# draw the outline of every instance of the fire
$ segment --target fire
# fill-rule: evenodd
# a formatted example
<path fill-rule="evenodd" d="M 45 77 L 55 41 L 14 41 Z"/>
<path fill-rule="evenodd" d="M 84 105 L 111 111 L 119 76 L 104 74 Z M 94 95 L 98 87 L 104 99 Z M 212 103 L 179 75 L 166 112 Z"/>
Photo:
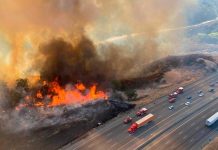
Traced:
<path fill-rule="evenodd" d="M 39 90 L 36 95 L 37 98 L 42 99 L 43 97 L 41 92 Z"/>
<path fill-rule="evenodd" d="M 81 83 L 79 83 L 75 85 L 78 90 L 84 91 L 86 89 L 84 85 Z"/>
<path fill-rule="evenodd" d="M 47 83 L 43 82 L 43 85 L 47 85 L 49 87 L 48 90 L 48 94 L 44 95 L 43 95 L 41 91 L 37 91 L 35 98 L 42 100 L 46 98 L 50 98 L 51 100 L 48 106 L 68 105 L 77 104 L 83 104 L 88 102 L 91 101 L 99 99 L 107 99 L 108 97 L 106 93 L 102 91 L 97 91 L 97 87 L 98 86 L 94 85 L 89 88 L 86 88 L 84 84 L 80 83 L 70 87 L 66 89 L 60 86 L 60 85 L 57 81 L 53 81 L 55 82 Z M 40 101 L 35 104 L 35 106 L 42 106 L 46 105 L 44 103 Z"/>
<path fill-rule="evenodd" d="M 96 85 L 91 86 L 89 89 L 85 89 L 87 88 L 82 84 L 76 84 L 74 88 L 68 89 L 63 89 L 56 81 L 51 83 L 51 92 L 55 93 L 55 96 L 52 97 L 52 101 L 50 105 L 52 106 L 63 105 L 73 104 L 80 103 L 86 103 L 86 102 L 98 99 L 107 99 L 107 94 L 101 91 L 97 91 L 96 89 Z"/>

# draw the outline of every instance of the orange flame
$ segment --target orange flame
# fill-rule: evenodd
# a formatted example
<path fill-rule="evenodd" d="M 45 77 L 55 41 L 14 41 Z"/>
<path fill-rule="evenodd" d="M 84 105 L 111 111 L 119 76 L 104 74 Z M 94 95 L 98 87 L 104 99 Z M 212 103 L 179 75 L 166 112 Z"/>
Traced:
<path fill-rule="evenodd" d="M 23 103 L 19 104 L 16 108 L 17 111 L 24 107 L 28 107 L 30 103 L 31 107 L 33 105 L 37 107 L 52 107 L 61 105 L 65 105 L 82 104 L 100 99 L 104 99 L 104 100 L 108 99 L 108 97 L 106 93 L 102 91 L 97 91 L 97 89 L 96 85 L 91 86 L 90 88 L 86 88 L 84 84 L 80 83 L 73 86 L 71 88 L 65 89 L 56 81 L 49 83 L 45 81 L 44 81 L 42 85 L 48 87 L 48 90 L 46 94 L 43 94 L 39 89 L 33 97 L 29 95 L 28 95 L 24 97 L 25 103 Z"/>
<path fill-rule="evenodd" d="M 43 98 L 42 94 L 39 90 L 36 95 L 37 98 L 42 99 L 43 99 Z"/>
<path fill-rule="evenodd" d="M 97 91 L 97 89 L 96 85 L 91 86 L 90 88 L 86 88 L 84 84 L 81 83 L 77 84 L 71 88 L 69 89 L 65 89 L 61 87 L 57 81 L 52 82 L 50 83 L 46 83 L 44 80 L 43 85 L 48 85 L 49 87 L 49 92 L 47 95 L 43 95 L 40 90 L 38 91 L 37 92 L 35 96 L 37 99 L 41 99 L 42 101 L 38 102 L 37 101 L 34 105 L 38 107 L 43 106 L 45 106 L 45 104 L 43 101 L 44 98 L 46 97 L 50 99 L 51 99 L 51 101 L 47 106 L 69 105 L 74 104 L 83 104 L 88 102 L 91 101 L 99 99 L 107 99 L 108 97 L 106 93 L 102 91 Z M 28 100 L 31 98 L 27 97 L 26 96 L 26 100 Z"/>
<path fill-rule="evenodd" d="M 82 84 L 76 84 L 74 89 L 67 90 L 62 88 L 58 83 L 59 82 L 52 82 L 51 85 L 51 92 L 55 93 L 56 95 L 52 97 L 52 101 L 50 105 L 50 106 L 65 105 L 80 103 L 81 104 L 98 99 L 107 99 L 107 94 L 102 91 L 97 91 L 96 89 L 96 85 L 91 86 L 90 89 L 86 89 L 86 87 Z M 81 91 L 84 91 L 84 93 L 81 93 Z"/>
<path fill-rule="evenodd" d="M 79 83 L 75 85 L 76 88 L 81 91 L 83 91 L 87 88 L 81 83 Z"/>

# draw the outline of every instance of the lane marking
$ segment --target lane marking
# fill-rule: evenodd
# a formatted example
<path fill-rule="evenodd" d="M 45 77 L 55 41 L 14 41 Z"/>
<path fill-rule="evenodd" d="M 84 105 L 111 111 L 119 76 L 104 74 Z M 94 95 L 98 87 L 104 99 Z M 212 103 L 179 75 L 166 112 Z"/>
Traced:
<path fill-rule="evenodd" d="M 181 139 L 185 140 L 187 137 L 187 135 L 186 135 Z"/>
<path fill-rule="evenodd" d="M 184 132 L 182 131 L 181 131 L 177 134 L 180 135 Z"/>
<path fill-rule="evenodd" d="M 113 150 L 114 148 L 112 147 L 114 147 L 119 143 L 116 143 L 112 144 L 110 148 Z"/>
<path fill-rule="evenodd" d="M 166 145 L 171 141 L 169 140 L 164 143 Z"/>

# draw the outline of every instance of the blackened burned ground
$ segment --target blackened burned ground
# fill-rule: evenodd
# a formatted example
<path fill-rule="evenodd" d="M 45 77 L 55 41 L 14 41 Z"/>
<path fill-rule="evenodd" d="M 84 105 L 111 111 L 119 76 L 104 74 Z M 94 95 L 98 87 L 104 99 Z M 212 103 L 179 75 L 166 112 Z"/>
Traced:
<path fill-rule="evenodd" d="M 1 128 L 0 133 L 0 149 L 3 150 L 9 149 L 22 150 L 27 150 L 31 149 L 34 150 L 44 149 L 48 150 L 57 149 L 66 144 L 70 142 L 74 139 L 82 135 L 91 129 L 95 127 L 100 122 L 105 122 L 110 119 L 114 117 L 122 111 L 125 111 L 135 106 L 114 100 L 104 101 L 97 101 L 96 102 L 84 105 L 82 108 L 76 108 L 69 110 L 65 110 L 65 113 L 62 114 L 61 119 L 65 118 L 68 122 L 63 124 L 60 120 L 60 124 L 45 127 L 26 132 L 25 131 L 13 133 L 8 133 L 6 129 Z M 54 116 L 47 116 L 52 120 L 60 119 Z M 13 127 L 16 128 L 16 123 Z M 55 118 L 53 119 L 51 117 Z M 14 129 L 9 129 L 12 130 Z"/>
<path fill-rule="evenodd" d="M 168 107 L 173 104 L 169 104 L 167 100 L 167 96 L 163 97 L 159 99 L 154 103 L 149 104 L 145 106 L 149 109 L 149 112 L 153 113 L 156 117 L 153 123 L 144 126 L 138 129 L 136 133 L 132 135 L 128 134 L 127 130 L 129 126 L 122 123 L 127 114 L 113 120 L 103 127 L 98 128 L 92 131 L 87 137 L 76 140 L 62 148 L 64 150 L 69 150 L 73 149 L 86 150 L 84 149 L 94 150 L 109 149 L 113 150 L 140 149 L 173 149 L 171 150 L 178 149 L 184 150 L 191 149 L 199 149 L 208 142 L 208 140 L 217 135 L 217 130 L 218 126 L 215 124 L 209 128 L 205 126 L 205 120 L 218 110 L 218 83 L 216 86 L 216 92 L 214 93 L 208 92 L 209 87 L 210 83 L 218 82 L 218 73 L 215 73 L 192 84 L 185 87 L 185 93 L 179 96 L 176 103 L 174 103 L 174 110 L 169 110 Z M 184 104 L 187 100 L 187 96 L 192 96 L 191 105 L 186 107 Z M 199 97 L 197 93 L 200 89 L 205 93 L 204 97 Z M 136 110 L 134 110 L 128 115 L 134 115 Z M 139 118 L 134 117 L 134 121 Z"/>

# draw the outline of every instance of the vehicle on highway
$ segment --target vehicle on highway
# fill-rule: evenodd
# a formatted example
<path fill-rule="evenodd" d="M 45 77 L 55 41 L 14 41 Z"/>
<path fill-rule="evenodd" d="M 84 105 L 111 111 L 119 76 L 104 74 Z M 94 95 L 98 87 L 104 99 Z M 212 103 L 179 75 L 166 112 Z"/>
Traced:
<path fill-rule="evenodd" d="M 203 91 L 201 90 L 196 93 L 200 94 L 204 92 Z"/>
<path fill-rule="evenodd" d="M 129 116 L 125 118 L 123 122 L 124 124 L 128 124 L 128 123 L 132 122 L 132 117 Z"/>
<path fill-rule="evenodd" d="M 170 111 L 171 110 L 174 109 L 174 106 L 172 105 L 168 107 Z"/>
<path fill-rule="evenodd" d="M 101 126 L 102 124 L 103 123 L 99 122 L 98 121 L 97 126 Z"/>
<path fill-rule="evenodd" d="M 205 123 L 207 125 L 205 126 L 210 126 L 215 123 L 218 119 L 218 112 L 216 112 L 216 113 L 211 116 L 211 117 L 207 119 Z"/>
<path fill-rule="evenodd" d="M 216 85 L 213 83 L 210 84 L 211 88 L 212 87 Z"/>
<path fill-rule="evenodd" d="M 212 88 L 207 91 L 209 92 L 214 92 L 215 90 L 216 89 Z"/>
<path fill-rule="evenodd" d="M 179 95 L 178 94 L 177 92 L 172 92 L 174 93 L 169 94 L 168 99 L 175 98 Z"/>
<path fill-rule="evenodd" d="M 187 97 L 188 101 L 189 100 L 193 98 L 190 96 Z"/>
<path fill-rule="evenodd" d="M 181 94 L 184 92 L 184 88 L 183 87 L 179 87 L 176 91 L 176 93 Z"/>
<path fill-rule="evenodd" d="M 186 106 L 190 105 L 190 102 L 186 102 L 185 104 Z"/>
<path fill-rule="evenodd" d="M 202 97 L 204 96 L 204 93 L 201 93 L 197 96 Z"/>
<path fill-rule="evenodd" d="M 144 108 L 141 108 L 140 110 L 136 112 L 136 116 L 141 116 L 147 113 L 148 109 Z"/>
<path fill-rule="evenodd" d="M 175 98 L 180 94 L 182 94 L 184 92 L 184 88 L 182 87 L 180 87 L 177 89 L 172 93 L 168 95 L 168 99 Z"/>
<path fill-rule="evenodd" d="M 152 121 L 156 118 L 155 117 L 153 114 L 149 114 L 144 117 L 140 119 L 134 123 L 128 128 L 128 131 L 131 135 L 133 133 L 139 128 Z"/>
<path fill-rule="evenodd" d="M 170 103 L 174 103 L 176 100 L 176 98 L 171 98 L 167 101 Z"/>

